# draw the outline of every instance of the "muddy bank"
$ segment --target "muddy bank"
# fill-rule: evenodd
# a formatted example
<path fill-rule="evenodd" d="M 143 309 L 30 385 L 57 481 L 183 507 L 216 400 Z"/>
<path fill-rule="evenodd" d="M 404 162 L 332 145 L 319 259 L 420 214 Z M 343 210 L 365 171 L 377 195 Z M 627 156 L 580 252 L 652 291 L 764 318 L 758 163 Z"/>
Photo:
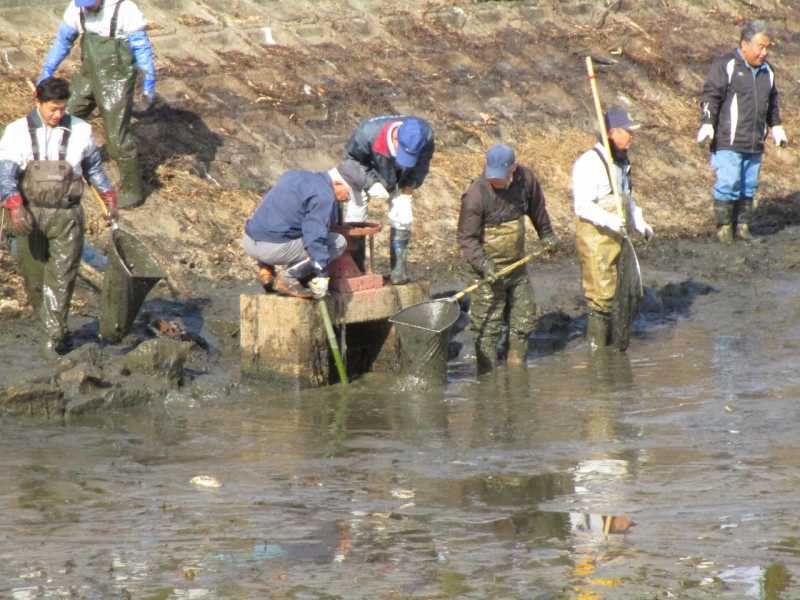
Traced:
<path fill-rule="evenodd" d="M 253 265 L 237 246 L 242 226 L 265 188 L 286 168 L 326 168 L 340 158 L 344 141 L 361 118 L 380 113 L 411 112 L 432 122 L 438 142 L 431 173 L 416 202 L 417 221 L 410 259 L 424 268 L 429 261 L 457 261 L 454 231 L 460 194 L 481 168 L 482 152 L 494 141 L 513 143 L 521 161 L 532 166 L 542 179 L 555 229 L 570 246 L 573 228 L 569 178 L 572 162 L 592 141 L 593 111 L 582 59 L 588 53 L 598 58 L 604 103 L 623 103 L 645 124 L 633 152 L 638 200 L 662 238 L 704 237 L 713 225 L 709 201 L 711 177 L 706 154 L 695 146 L 697 99 L 711 58 L 735 45 L 743 21 L 760 16 L 774 25 L 772 60 L 783 99 L 782 113 L 790 140 L 798 129 L 798 83 L 790 68 L 800 57 L 797 14 L 793 8 L 775 0 L 747 3 L 713 0 L 669 2 L 614 2 L 608 6 L 576 0 L 491 2 L 444 1 L 386 3 L 372 0 L 344 4 L 330 0 L 291 2 L 241 0 L 234 6 L 216 1 L 201 3 L 141 0 L 157 55 L 160 99 L 154 113 L 136 122 L 135 133 L 142 151 L 151 198 L 145 206 L 123 215 L 122 224 L 144 239 L 181 287 L 189 291 L 197 279 L 237 284 L 252 279 Z M 0 125 L 22 115 L 31 97 L 23 80 L 36 74 L 57 25 L 60 2 L 43 0 L 33 5 L 13 4 L 0 17 Z M 800 186 L 797 150 L 792 146 L 781 151 L 767 147 L 761 188 L 762 214 L 780 225 L 800 222 L 796 193 Z M 95 203 L 86 201 L 90 238 L 101 245 L 104 233 Z M 3 261 L 0 272 L 7 295 L 19 300 L 19 287 Z M 70 75 L 77 65 L 77 49 L 59 72 Z M 388 231 L 376 240 L 384 261 Z M 385 220 L 386 206 L 374 205 L 373 217 Z M 94 120 L 101 141 L 104 136 L 101 122 Z"/>

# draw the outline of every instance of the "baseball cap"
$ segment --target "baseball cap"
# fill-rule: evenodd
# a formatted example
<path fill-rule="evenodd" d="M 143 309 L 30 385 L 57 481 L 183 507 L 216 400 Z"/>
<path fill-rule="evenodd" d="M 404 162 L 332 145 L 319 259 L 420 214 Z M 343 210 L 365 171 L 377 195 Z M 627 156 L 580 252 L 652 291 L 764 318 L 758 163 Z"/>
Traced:
<path fill-rule="evenodd" d="M 359 192 L 364 189 L 367 181 L 366 170 L 361 164 L 354 160 L 348 159 L 338 165 L 336 169 L 343 180 L 350 187 L 353 192 Z"/>
<path fill-rule="evenodd" d="M 634 131 L 640 128 L 640 124 L 634 121 L 624 109 L 618 106 L 611 106 L 606 112 L 605 116 L 606 128 L 609 129 L 617 128 L 624 129 L 628 131 Z"/>
<path fill-rule="evenodd" d="M 81 8 L 85 8 L 94 6 L 96 2 L 96 0 L 74 0 L 74 3 L 76 7 Z"/>
<path fill-rule="evenodd" d="M 398 146 L 396 154 L 396 161 L 399 166 L 403 168 L 412 168 L 416 165 L 419 153 L 426 144 L 429 129 L 423 121 L 417 118 L 412 117 L 404 120 L 398 128 Z"/>
<path fill-rule="evenodd" d="M 505 179 L 508 175 L 511 168 L 516 162 L 514 150 L 510 146 L 503 144 L 495 144 L 486 152 L 486 161 L 485 176 L 489 179 Z"/>

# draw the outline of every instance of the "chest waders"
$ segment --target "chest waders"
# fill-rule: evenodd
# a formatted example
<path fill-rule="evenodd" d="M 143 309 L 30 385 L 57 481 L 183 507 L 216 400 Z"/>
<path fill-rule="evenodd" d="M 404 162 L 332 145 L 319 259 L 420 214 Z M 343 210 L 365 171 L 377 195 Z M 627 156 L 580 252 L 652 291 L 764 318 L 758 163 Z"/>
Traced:
<path fill-rule="evenodd" d="M 476 293 L 470 306 L 471 328 L 475 334 L 475 341 L 478 375 L 490 371 L 508 357 L 510 349 L 522 359 L 527 354 L 528 336 L 535 325 L 537 311 L 526 269 L 520 268 L 491 285 L 483 285 Z M 498 270 L 515 262 L 525 255 L 525 215 L 516 219 L 495 225 L 483 225 L 482 244 L 486 258 L 491 259 Z M 488 212 L 493 193 L 487 181 L 481 188 L 485 216 Z"/>
<path fill-rule="evenodd" d="M 612 345 L 623 351 L 628 345 L 632 321 L 638 311 L 640 280 L 635 254 L 628 241 L 588 221 L 578 219 L 576 225 L 576 249 L 580 260 L 582 285 L 588 308 L 587 336 L 593 349 Z M 598 204 L 604 211 L 617 214 L 616 203 L 613 194 L 599 199 Z M 629 210 L 631 190 L 630 186 L 622 193 L 624 206 Z M 611 172 L 605 158 L 595 149 L 605 168 L 610 182 Z M 633 221 L 628 214 L 627 222 Z"/>
<path fill-rule="evenodd" d="M 116 38 L 120 2 L 116 5 L 114 14 L 112 18 L 108 37 L 86 31 L 84 10 L 80 12 L 82 36 L 81 41 L 81 51 L 82 63 L 80 73 L 73 78 L 71 85 L 71 95 L 67 107 L 68 113 L 86 119 L 96 107 L 99 111 L 105 126 L 109 156 L 116 161 L 120 175 L 120 194 L 117 205 L 121 208 L 131 208 L 142 203 L 144 199 L 142 181 L 135 140 L 131 132 L 131 120 L 136 79 L 136 70 L 133 54 L 126 40 Z"/>
<path fill-rule="evenodd" d="M 62 120 L 61 125 L 66 127 L 60 144 L 58 160 L 43 160 L 36 136 L 37 126 L 29 114 L 28 123 L 34 159 L 26 166 L 20 188 L 34 218 L 34 227 L 29 235 L 18 239 L 17 247 L 19 264 L 24 277 L 29 300 L 42 321 L 50 343 L 59 344 L 67 335 L 67 317 L 78 271 L 84 234 L 84 219 L 80 201 L 84 183 L 65 159 L 71 132 L 69 128 L 69 116 Z"/>

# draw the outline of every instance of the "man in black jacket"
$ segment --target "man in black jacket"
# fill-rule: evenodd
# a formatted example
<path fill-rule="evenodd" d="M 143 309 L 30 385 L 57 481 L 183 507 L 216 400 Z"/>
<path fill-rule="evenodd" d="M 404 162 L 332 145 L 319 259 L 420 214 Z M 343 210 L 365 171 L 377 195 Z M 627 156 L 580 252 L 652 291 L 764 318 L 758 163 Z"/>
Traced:
<path fill-rule="evenodd" d="M 434 141 L 432 129 L 425 120 L 411 116 L 382 116 L 369 119 L 360 124 L 345 146 L 346 157 L 355 160 L 367 169 L 366 195 L 370 198 L 381 199 L 390 199 L 389 218 L 391 229 L 390 239 L 391 281 L 394 285 L 410 282 L 406 267 L 408 247 L 413 219 L 412 202 L 414 190 L 420 187 L 427 176 L 434 151 Z M 349 202 L 345 212 L 345 222 L 365 221 L 367 216 L 366 199 L 362 196 Z"/>
<path fill-rule="evenodd" d="M 777 89 L 774 72 L 766 60 L 770 39 L 766 23 L 757 20 L 747 24 L 742 31 L 739 47 L 714 61 L 704 84 L 701 101 L 701 126 L 697 138 L 699 145 L 711 139 L 711 165 L 716 174 L 713 197 L 718 240 L 729 244 L 736 237 L 742 240 L 751 240 L 749 225 L 753 207 L 753 198 L 756 192 L 767 129 L 771 128 L 775 144 L 783 147 L 788 141 L 780 119 Z"/>

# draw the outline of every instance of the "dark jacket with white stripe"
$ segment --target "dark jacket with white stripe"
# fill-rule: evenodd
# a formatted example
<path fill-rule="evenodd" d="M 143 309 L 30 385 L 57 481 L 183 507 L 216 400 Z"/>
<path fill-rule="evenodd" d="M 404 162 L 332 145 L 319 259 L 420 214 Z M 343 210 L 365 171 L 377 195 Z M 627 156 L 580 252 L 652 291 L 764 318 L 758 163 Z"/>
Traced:
<path fill-rule="evenodd" d="M 714 125 L 715 133 L 712 150 L 730 150 L 749 153 L 762 153 L 768 128 L 781 124 L 775 75 L 770 65 L 766 62 L 756 69 L 751 68 L 737 49 L 724 55 L 713 62 L 703 87 L 701 102 L 701 123 Z"/>

